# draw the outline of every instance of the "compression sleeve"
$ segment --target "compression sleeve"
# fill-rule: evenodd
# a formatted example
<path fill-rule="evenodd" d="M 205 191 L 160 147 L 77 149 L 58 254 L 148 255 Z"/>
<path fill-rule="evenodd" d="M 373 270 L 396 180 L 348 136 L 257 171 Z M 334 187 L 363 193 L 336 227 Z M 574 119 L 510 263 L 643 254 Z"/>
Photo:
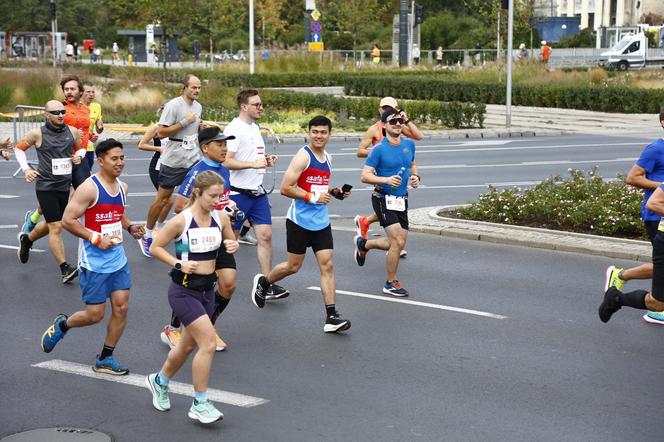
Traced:
<path fill-rule="evenodd" d="M 24 172 L 30 169 L 29 165 L 28 164 L 26 155 L 24 151 L 25 150 L 20 149 L 15 149 L 15 155 L 18 162 L 23 172 Z"/>

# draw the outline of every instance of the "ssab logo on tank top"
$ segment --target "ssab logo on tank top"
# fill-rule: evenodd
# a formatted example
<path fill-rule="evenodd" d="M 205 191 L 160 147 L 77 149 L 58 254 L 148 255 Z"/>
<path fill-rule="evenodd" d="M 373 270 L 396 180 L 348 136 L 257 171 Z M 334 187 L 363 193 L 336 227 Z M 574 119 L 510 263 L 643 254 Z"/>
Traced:
<path fill-rule="evenodd" d="M 108 211 L 110 212 L 100 213 L 96 213 L 95 216 L 95 221 L 98 222 L 102 222 L 115 221 L 122 215 L 114 211 Z"/>

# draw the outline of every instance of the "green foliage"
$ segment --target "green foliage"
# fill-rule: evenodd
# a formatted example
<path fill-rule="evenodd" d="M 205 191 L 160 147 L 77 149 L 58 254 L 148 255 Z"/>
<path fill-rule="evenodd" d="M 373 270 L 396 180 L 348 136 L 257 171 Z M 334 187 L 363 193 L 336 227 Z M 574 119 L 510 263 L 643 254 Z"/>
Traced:
<path fill-rule="evenodd" d="M 421 49 L 435 50 L 439 45 L 446 49 L 451 48 L 470 48 L 474 47 L 476 42 L 484 40 L 483 31 L 481 31 L 482 26 L 478 20 L 470 16 L 462 15 L 456 15 L 449 12 L 445 11 L 428 18 L 423 23 L 421 29 Z"/>
<path fill-rule="evenodd" d="M 491 186 L 488 192 L 480 196 L 479 201 L 466 208 L 460 209 L 454 214 L 461 218 L 517 225 L 521 225 L 601 235 L 634 238 L 646 238 L 640 216 L 640 208 L 643 196 L 640 190 L 625 184 L 624 179 L 605 182 L 595 169 L 587 172 L 569 169 L 569 179 L 556 175 L 529 189 L 523 191 L 517 188 L 500 191 Z"/>
<path fill-rule="evenodd" d="M 590 85 L 515 84 L 512 93 L 512 105 L 551 107 L 625 113 L 658 113 L 664 100 L 664 89 L 641 89 L 618 86 L 611 87 Z M 406 83 L 398 77 L 386 76 L 381 77 L 361 76 L 352 76 L 344 79 L 344 90 L 346 95 L 366 96 L 381 96 L 392 95 L 397 98 L 412 99 L 468 102 L 490 104 L 505 104 L 505 85 L 497 82 L 478 83 L 455 80 L 450 81 L 443 78 L 410 77 Z"/>
<path fill-rule="evenodd" d="M 558 44 L 554 45 L 557 47 L 564 48 L 594 48 L 596 44 L 596 38 L 594 33 L 590 28 L 586 28 L 573 35 L 563 37 Z"/>
<path fill-rule="evenodd" d="M 14 89 L 11 84 L 0 84 L 0 110 L 7 109 L 11 101 Z"/>

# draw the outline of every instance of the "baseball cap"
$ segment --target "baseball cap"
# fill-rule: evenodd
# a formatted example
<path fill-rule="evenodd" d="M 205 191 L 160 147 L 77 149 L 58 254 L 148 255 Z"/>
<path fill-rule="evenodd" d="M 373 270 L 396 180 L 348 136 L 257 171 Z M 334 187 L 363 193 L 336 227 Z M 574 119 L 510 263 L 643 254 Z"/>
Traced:
<path fill-rule="evenodd" d="M 387 96 L 389 97 L 384 97 L 380 102 L 379 107 L 381 107 L 388 106 L 396 109 L 398 106 L 397 100 L 395 98 L 391 97 Z"/>
<path fill-rule="evenodd" d="M 399 114 L 400 112 L 396 109 L 392 107 L 392 108 L 387 109 L 386 111 L 382 113 L 381 117 L 381 121 L 384 123 L 386 122 L 388 118 L 392 115 Z"/>
<path fill-rule="evenodd" d="M 236 138 L 234 135 L 225 135 L 219 127 L 208 127 L 199 131 L 198 137 L 199 145 L 207 144 L 213 141 L 231 140 Z"/>
<path fill-rule="evenodd" d="M 542 45 L 546 45 L 548 43 L 544 40 L 542 40 L 541 43 Z"/>

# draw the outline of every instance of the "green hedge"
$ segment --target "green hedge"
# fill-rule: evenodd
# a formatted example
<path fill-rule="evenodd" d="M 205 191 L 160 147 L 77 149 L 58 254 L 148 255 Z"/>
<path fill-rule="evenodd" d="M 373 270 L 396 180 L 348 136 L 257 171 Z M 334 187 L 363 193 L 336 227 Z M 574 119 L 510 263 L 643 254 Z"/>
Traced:
<path fill-rule="evenodd" d="M 305 113 L 318 109 L 333 112 L 340 118 L 348 119 L 350 118 L 372 120 L 376 120 L 379 103 L 379 98 L 347 98 L 321 94 L 321 95 L 282 91 L 266 90 L 261 92 L 262 98 L 270 108 L 283 109 L 302 109 Z M 409 101 L 403 107 L 411 119 L 417 122 L 429 122 L 455 128 L 482 127 L 485 118 L 486 106 L 482 104 L 464 103 L 448 103 L 436 101 Z"/>
<path fill-rule="evenodd" d="M 658 113 L 664 104 L 664 89 L 645 89 L 621 87 L 537 85 L 513 85 L 512 101 L 513 105 L 566 108 L 610 112 L 633 113 Z M 382 96 L 391 95 L 397 98 L 484 103 L 489 104 L 505 104 L 505 85 L 498 83 L 474 83 L 459 81 L 447 81 L 440 79 L 421 77 L 410 77 L 407 82 L 398 78 L 371 76 L 355 76 L 346 78 L 344 82 L 345 95 Z"/>

